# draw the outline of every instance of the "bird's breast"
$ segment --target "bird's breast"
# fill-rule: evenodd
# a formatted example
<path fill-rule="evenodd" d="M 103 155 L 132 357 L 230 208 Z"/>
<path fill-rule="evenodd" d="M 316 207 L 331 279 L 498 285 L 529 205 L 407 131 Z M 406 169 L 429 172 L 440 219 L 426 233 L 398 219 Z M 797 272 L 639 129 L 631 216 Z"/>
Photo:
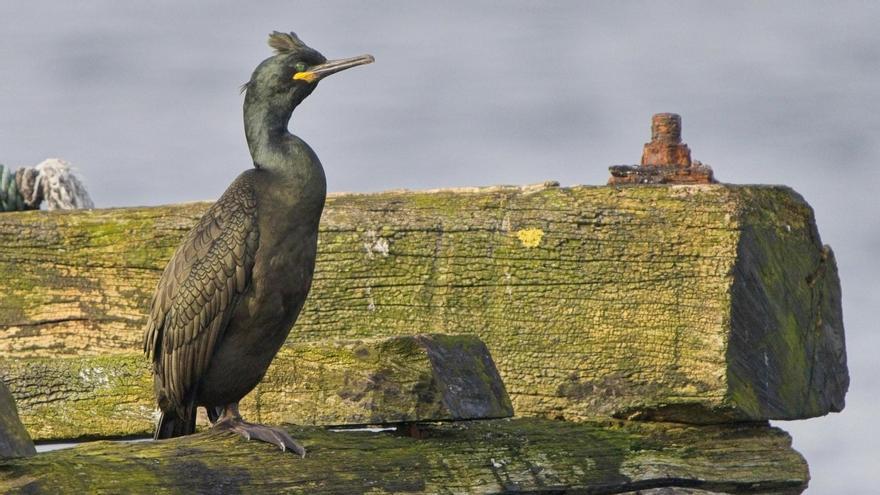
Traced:
<path fill-rule="evenodd" d="M 302 306 L 310 289 L 317 251 L 318 226 L 325 199 L 325 187 L 322 175 L 317 183 L 296 184 L 288 185 L 277 184 L 264 195 L 257 198 L 258 210 L 259 246 L 256 254 L 252 283 L 254 290 L 250 304 L 278 322 L 286 330 L 292 325 Z"/>

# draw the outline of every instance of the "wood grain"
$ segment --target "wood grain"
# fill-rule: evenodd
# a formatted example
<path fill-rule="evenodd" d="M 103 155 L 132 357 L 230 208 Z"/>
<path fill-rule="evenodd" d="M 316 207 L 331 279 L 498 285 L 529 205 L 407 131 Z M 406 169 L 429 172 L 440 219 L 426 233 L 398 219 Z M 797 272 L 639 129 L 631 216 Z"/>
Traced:
<path fill-rule="evenodd" d="M 289 342 L 429 333 L 476 334 L 489 346 L 518 414 L 578 420 L 608 416 L 694 422 L 806 418 L 842 409 L 848 381 L 837 271 L 832 252 L 821 243 L 809 204 L 786 187 L 706 185 L 702 186 L 484 188 L 480 189 L 337 195 L 329 198 L 322 222 L 316 276 L 311 294 Z M 68 212 L 25 212 L 0 215 L 0 355 L 13 358 L 109 355 L 139 350 L 148 301 L 165 261 L 208 204 L 194 203 L 172 206 Z"/>
<path fill-rule="evenodd" d="M 309 454 L 303 459 L 265 443 L 246 441 L 231 433 L 197 435 L 163 441 L 125 444 L 98 442 L 20 460 L 0 460 L 0 490 L 4 493 L 129 493 L 136 494 L 195 493 L 412 494 L 569 493 L 613 494 L 658 489 L 698 489 L 703 493 L 795 494 L 805 489 L 809 476 L 805 460 L 790 447 L 790 437 L 780 430 L 761 425 L 690 426 L 639 422 L 577 423 L 536 419 L 517 419 L 445 424 L 426 427 L 419 439 L 389 433 L 333 432 L 313 427 L 289 428 L 290 433 L 304 444 Z"/>

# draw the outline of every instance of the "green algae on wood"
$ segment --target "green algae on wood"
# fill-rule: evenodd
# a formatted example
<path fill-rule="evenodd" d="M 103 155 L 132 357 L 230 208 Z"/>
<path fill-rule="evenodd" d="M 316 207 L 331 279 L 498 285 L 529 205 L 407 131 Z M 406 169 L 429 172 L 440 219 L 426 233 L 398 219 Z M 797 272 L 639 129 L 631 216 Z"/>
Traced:
<path fill-rule="evenodd" d="M 84 438 L 142 436 L 151 434 L 157 416 L 148 361 L 141 355 L 126 354 L 80 358 L 51 358 L 3 359 L 0 363 L 0 376 L 9 387 L 17 404 L 22 422 L 34 440 L 41 441 L 54 441 Z"/>
<path fill-rule="evenodd" d="M 428 421 L 481 419 L 511 417 L 513 412 L 510 400 L 486 346 L 475 336 L 419 335 L 346 341 L 330 341 L 287 345 L 276 358 L 263 381 L 242 403 L 244 417 L 253 409 L 258 422 L 324 425 L 362 425 Z"/>
<path fill-rule="evenodd" d="M 236 435 L 208 433 L 164 441 L 124 444 L 99 441 L 22 460 L 0 460 L 0 491 L 7 493 L 302 493 L 306 494 L 461 493 L 616 493 L 657 488 L 699 488 L 708 492 L 798 494 L 806 487 L 809 477 L 805 460 L 791 448 L 789 436 L 779 429 L 754 424 L 698 426 L 657 423 L 575 423 L 537 419 L 518 419 L 427 425 L 418 439 L 391 433 L 333 432 L 313 427 L 294 427 L 288 429 L 309 451 L 305 459 L 282 453 L 267 443 L 245 441 Z"/>
<path fill-rule="evenodd" d="M 13 457 L 24 457 L 32 455 L 36 453 L 34 445 L 28 433 L 20 420 L 14 400 L 5 384 L 0 380 L 0 458 Z"/>
<path fill-rule="evenodd" d="M 728 350 L 728 380 L 735 385 L 730 387 L 730 402 L 738 404 L 750 417 L 761 416 L 782 419 L 799 419 L 818 409 L 842 410 L 849 379 L 846 370 L 846 358 L 842 318 L 840 284 L 834 255 L 830 248 L 808 249 L 818 245 L 819 235 L 812 220 L 812 212 L 804 201 L 781 209 L 773 196 L 756 196 L 744 203 L 744 220 L 731 289 L 731 326 L 740 330 L 731 334 Z M 823 394 L 809 393 L 813 390 L 823 390 Z M 806 308 L 801 301 L 812 301 Z"/>
<path fill-rule="evenodd" d="M 258 387 L 241 402 L 241 412 L 247 420 L 274 424 L 287 423 L 329 425 L 387 424 L 405 422 L 499 418 L 513 416 L 513 410 L 503 384 L 484 344 L 474 336 L 422 335 L 387 338 L 292 344 L 282 349 Z M 34 438 L 42 442 L 84 438 L 145 436 L 151 434 L 156 420 L 156 410 L 148 361 L 140 354 L 117 354 L 101 357 L 8 359 L 0 360 L 0 376 L 9 384 L 21 412 L 22 421 Z"/>
<path fill-rule="evenodd" d="M 811 209 L 798 194 L 785 187 L 709 185 L 702 186 L 494 188 L 447 191 L 336 195 L 329 198 L 322 221 L 318 259 L 312 291 L 289 342 L 426 333 L 476 334 L 488 345 L 518 414 L 582 419 L 609 416 L 700 422 L 809 417 L 840 410 L 848 383 L 836 267 L 819 239 Z M 13 213 L 0 217 L 0 340 L 0 355 L 13 357 L 123 353 L 139 347 L 146 307 L 164 261 L 207 204 L 50 214 L 45 212 Z M 781 373 L 771 378 L 752 370 Z"/>

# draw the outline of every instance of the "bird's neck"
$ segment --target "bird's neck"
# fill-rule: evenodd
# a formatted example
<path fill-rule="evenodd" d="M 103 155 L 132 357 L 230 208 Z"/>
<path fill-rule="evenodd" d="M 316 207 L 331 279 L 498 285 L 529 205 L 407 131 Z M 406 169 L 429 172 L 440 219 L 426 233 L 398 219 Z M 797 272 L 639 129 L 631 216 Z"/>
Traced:
<path fill-rule="evenodd" d="M 282 109 L 281 107 L 268 105 L 263 101 L 250 101 L 246 98 L 244 108 L 244 124 L 246 137 L 251 155 L 255 165 L 259 168 L 274 169 L 280 170 L 289 166 L 293 160 L 291 154 L 295 151 L 290 149 L 292 135 L 288 130 L 288 125 L 292 114 L 293 108 Z"/>
<path fill-rule="evenodd" d="M 255 97 L 252 101 L 246 98 L 244 108 L 244 121 L 246 137 L 254 164 L 258 168 L 266 172 L 266 177 L 271 177 L 274 194 L 272 201 L 279 205 L 297 201 L 300 206 L 307 204 L 320 214 L 326 196 L 326 179 L 320 161 L 311 148 L 303 141 L 288 131 L 288 126 L 295 103 L 270 105 L 266 104 L 264 99 Z M 284 107 L 288 110 L 277 110 Z"/>

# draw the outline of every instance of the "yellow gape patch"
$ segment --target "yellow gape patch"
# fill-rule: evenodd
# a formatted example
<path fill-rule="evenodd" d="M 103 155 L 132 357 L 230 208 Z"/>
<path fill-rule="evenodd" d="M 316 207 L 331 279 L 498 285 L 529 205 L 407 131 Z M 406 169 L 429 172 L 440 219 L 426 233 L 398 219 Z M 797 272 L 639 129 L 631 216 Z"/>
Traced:
<path fill-rule="evenodd" d="M 304 71 L 302 72 L 298 72 L 292 76 L 292 80 L 303 80 L 309 83 L 314 82 L 317 76 L 314 72 L 308 71 Z"/>

